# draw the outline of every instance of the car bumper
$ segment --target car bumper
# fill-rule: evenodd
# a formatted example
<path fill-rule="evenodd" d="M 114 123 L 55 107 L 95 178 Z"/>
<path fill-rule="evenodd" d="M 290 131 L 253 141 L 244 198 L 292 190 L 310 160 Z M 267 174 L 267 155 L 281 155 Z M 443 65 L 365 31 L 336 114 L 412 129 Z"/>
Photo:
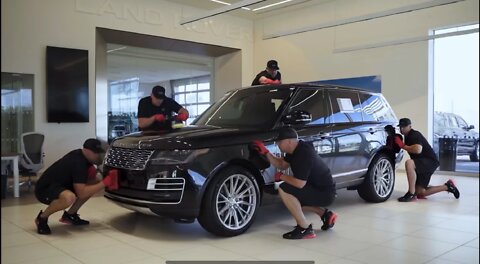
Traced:
<path fill-rule="evenodd" d="M 135 211 L 145 214 L 156 215 L 177 219 L 190 219 L 198 217 L 200 211 L 201 201 L 201 190 L 205 179 L 196 173 L 190 170 L 182 170 L 177 167 L 173 168 L 163 168 L 153 167 L 148 171 L 136 171 L 120 170 L 119 185 L 119 189 L 115 190 L 106 190 L 105 197 L 120 206 Z"/>

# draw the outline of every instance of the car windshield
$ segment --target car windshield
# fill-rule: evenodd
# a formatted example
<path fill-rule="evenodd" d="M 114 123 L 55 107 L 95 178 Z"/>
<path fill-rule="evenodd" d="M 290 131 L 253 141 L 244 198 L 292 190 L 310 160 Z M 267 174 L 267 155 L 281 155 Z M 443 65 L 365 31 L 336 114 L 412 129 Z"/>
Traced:
<path fill-rule="evenodd" d="M 271 128 L 284 107 L 286 101 L 290 96 L 293 91 L 292 89 L 269 89 L 264 87 L 260 88 L 251 88 L 242 90 L 238 90 L 228 93 L 220 100 L 214 104 L 193 122 L 192 125 L 206 125 L 231 128 L 255 128 L 262 129 Z"/>

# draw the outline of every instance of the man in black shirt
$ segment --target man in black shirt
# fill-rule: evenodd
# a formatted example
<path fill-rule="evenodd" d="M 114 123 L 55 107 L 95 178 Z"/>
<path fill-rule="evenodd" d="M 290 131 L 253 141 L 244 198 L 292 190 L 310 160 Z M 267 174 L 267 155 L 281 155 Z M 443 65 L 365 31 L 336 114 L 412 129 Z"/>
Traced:
<path fill-rule="evenodd" d="M 187 120 L 189 116 L 189 112 L 175 101 L 172 99 L 165 96 L 165 87 L 160 86 L 153 87 L 151 95 L 143 98 L 139 101 L 138 110 L 138 119 L 139 129 L 143 131 L 152 130 L 166 130 L 171 128 L 171 124 L 168 124 L 167 120 L 172 116 L 172 112 L 178 113 L 175 120 L 183 122 Z"/>
<path fill-rule="evenodd" d="M 279 69 L 277 61 L 273 60 L 269 60 L 267 64 L 266 70 L 263 71 L 256 75 L 256 76 L 251 85 L 254 86 L 254 85 L 275 84 L 281 84 L 281 73 L 278 71 Z"/>
<path fill-rule="evenodd" d="M 312 145 L 299 140 L 296 131 L 292 128 L 285 127 L 280 129 L 276 142 L 281 151 L 286 153 L 285 158 L 279 158 L 270 154 L 261 141 L 255 141 L 254 145 L 259 153 L 266 156 L 271 164 L 278 169 L 285 170 L 290 167 L 294 175 L 289 175 L 278 172 L 275 175 L 275 181 L 283 181 L 280 186 L 279 191 L 280 197 L 287 208 L 296 220 L 297 225 L 293 231 L 284 234 L 282 238 L 289 239 L 294 239 L 313 238 L 316 236 L 312 228 L 312 224 L 307 221 L 302 210 L 310 211 L 315 213 L 323 220 L 322 230 L 328 230 L 334 226 L 337 216 L 334 212 L 323 207 L 330 205 L 334 200 L 336 196 L 336 190 L 330 170 L 320 157 L 316 152 Z"/>
<path fill-rule="evenodd" d="M 99 140 L 91 138 L 85 141 L 82 149 L 73 150 L 57 161 L 53 164 L 45 171 L 37 182 L 35 188 L 35 195 L 40 202 L 49 206 L 44 211 L 40 211 L 35 221 L 38 234 L 50 234 L 51 231 L 48 225 L 48 217 L 55 212 L 69 208 L 68 211 L 64 211 L 63 215 L 59 222 L 75 225 L 88 225 L 89 221 L 81 219 L 77 213 L 81 206 L 93 195 L 106 187 L 113 190 L 118 188 L 118 175 L 116 170 L 110 170 L 108 175 L 101 181 L 96 182 L 96 169 L 92 166 L 101 164 L 102 159 L 101 155 L 104 151 Z"/>
<path fill-rule="evenodd" d="M 405 137 L 405 143 L 400 141 L 396 141 L 400 146 L 402 148 L 408 152 L 411 158 L 405 162 L 405 166 L 409 188 L 408 192 L 397 200 L 401 202 L 408 202 L 440 192 L 445 191 L 452 193 L 457 200 L 461 193 L 450 178 L 444 185 L 436 186 L 428 186 L 432 175 L 440 164 L 431 146 L 421 133 L 411 128 L 411 120 L 407 118 L 402 118 L 399 122 L 400 131 Z"/>

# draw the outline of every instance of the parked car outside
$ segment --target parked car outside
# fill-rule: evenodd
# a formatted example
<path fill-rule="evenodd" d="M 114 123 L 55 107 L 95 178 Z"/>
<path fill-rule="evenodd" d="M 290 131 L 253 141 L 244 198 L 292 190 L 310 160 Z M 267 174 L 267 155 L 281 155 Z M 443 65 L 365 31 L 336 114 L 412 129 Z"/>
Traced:
<path fill-rule="evenodd" d="M 250 87 L 231 91 L 210 107 L 189 126 L 169 131 L 147 131 L 130 134 L 113 141 L 106 155 L 104 174 L 110 169 L 119 169 L 119 190 L 106 190 L 105 197 L 126 208 L 145 213 L 170 217 L 180 222 L 192 222 L 196 219 L 209 232 L 222 236 L 234 236 L 245 232 L 252 224 L 260 205 L 263 191 L 272 190 L 276 169 L 253 149 L 250 143 L 254 140 L 262 140 L 273 155 L 284 156 L 274 142 L 280 127 L 290 126 L 297 130 L 300 139 L 312 144 L 331 170 L 337 189 L 345 188 L 357 191 L 364 200 L 370 202 L 382 202 L 387 200 L 393 192 L 395 180 L 395 168 L 403 157 L 403 152 L 392 154 L 385 147 L 386 135 L 384 131 L 384 125 L 395 125 L 399 122 L 383 95 L 350 88 L 324 85 L 286 84 Z"/>
<path fill-rule="evenodd" d="M 459 115 L 452 113 L 434 111 L 434 149 L 437 154 L 439 153 L 439 147 L 438 143 L 440 138 L 446 137 L 451 138 L 453 137 L 458 139 L 457 144 L 457 155 L 468 155 L 471 161 L 479 162 L 479 133 L 474 130 L 474 126 L 469 124 Z"/>

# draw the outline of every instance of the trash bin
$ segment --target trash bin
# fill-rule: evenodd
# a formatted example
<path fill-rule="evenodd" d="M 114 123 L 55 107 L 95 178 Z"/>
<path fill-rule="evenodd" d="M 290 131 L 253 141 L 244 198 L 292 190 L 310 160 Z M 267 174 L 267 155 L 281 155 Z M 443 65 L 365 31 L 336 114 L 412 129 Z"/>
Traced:
<path fill-rule="evenodd" d="M 439 138 L 439 154 L 440 170 L 445 171 L 455 171 L 456 167 L 457 145 L 457 138 L 453 137 L 442 137 L 444 138 Z"/>

